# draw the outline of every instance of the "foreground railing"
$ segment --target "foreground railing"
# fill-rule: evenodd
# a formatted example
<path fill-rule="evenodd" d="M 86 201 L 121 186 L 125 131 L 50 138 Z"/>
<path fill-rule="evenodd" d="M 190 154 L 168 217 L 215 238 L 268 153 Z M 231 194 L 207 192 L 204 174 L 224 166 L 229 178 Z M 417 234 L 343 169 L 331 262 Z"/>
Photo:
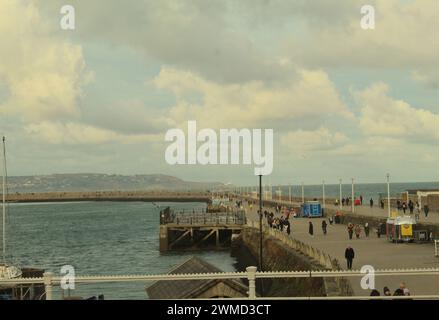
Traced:
<path fill-rule="evenodd" d="M 386 297 L 382 296 L 375 297 L 367 296 L 303 297 L 257 297 L 256 292 L 256 279 L 293 278 L 352 277 L 365 276 L 364 272 L 351 270 L 341 271 L 316 271 L 312 270 L 306 271 L 271 271 L 263 272 L 257 271 L 257 267 L 251 266 L 246 268 L 246 272 L 202 273 L 204 274 L 175 274 L 153 275 L 119 275 L 97 276 L 76 276 L 74 279 L 75 283 L 79 284 L 123 282 L 139 282 L 162 281 L 196 280 L 211 279 L 247 279 L 249 284 L 248 299 L 313 300 L 369 299 L 439 299 L 439 295 L 397 296 Z M 43 277 L 37 278 L 20 278 L 16 279 L 0 280 L 0 287 L 6 285 L 44 284 L 45 290 L 46 300 L 53 300 L 53 288 L 60 285 L 64 277 L 56 276 L 50 272 L 46 272 Z M 395 269 L 375 270 L 375 276 L 435 276 L 439 275 L 439 268 L 427 268 L 425 269 Z"/>

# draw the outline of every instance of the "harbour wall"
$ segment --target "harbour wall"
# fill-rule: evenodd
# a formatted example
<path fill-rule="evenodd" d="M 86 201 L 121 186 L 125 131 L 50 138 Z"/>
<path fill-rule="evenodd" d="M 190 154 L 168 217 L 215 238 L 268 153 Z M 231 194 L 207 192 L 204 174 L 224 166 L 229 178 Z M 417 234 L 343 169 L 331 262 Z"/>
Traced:
<path fill-rule="evenodd" d="M 337 261 L 326 254 L 312 247 L 294 239 L 275 229 L 265 228 L 263 238 L 263 270 L 278 271 L 334 270 L 339 270 L 340 267 Z M 263 295 L 275 297 L 284 296 L 350 296 L 353 292 L 349 282 L 343 278 L 322 278 L 314 277 L 312 278 L 293 278 L 263 279 Z M 258 228 L 254 226 L 250 226 L 243 229 L 239 237 L 235 240 L 232 246 L 232 254 L 237 257 L 238 263 L 237 267 L 239 271 L 244 270 L 246 266 L 253 265 L 258 266 L 259 248 L 260 237 Z M 260 279 L 257 287 L 260 291 L 261 285 Z"/>
<path fill-rule="evenodd" d="M 134 201 L 157 202 L 202 202 L 209 203 L 211 200 L 211 195 L 207 193 L 179 192 L 155 191 L 98 191 L 94 192 L 56 192 L 34 193 L 16 193 L 8 194 L 6 198 L 8 202 L 49 202 L 82 201 Z"/>

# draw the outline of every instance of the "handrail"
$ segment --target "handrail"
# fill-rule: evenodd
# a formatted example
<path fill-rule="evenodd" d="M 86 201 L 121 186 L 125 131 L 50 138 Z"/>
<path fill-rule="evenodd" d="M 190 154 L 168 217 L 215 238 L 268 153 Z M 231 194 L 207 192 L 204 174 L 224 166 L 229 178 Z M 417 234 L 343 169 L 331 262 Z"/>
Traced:
<path fill-rule="evenodd" d="M 256 267 L 247 267 L 246 272 L 197 273 L 193 274 L 167 274 L 145 275 L 102 275 L 76 276 L 74 280 L 77 283 L 129 282 L 136 281 L 144 282 L 159 281 L 193 280 L 214 279 L 242 279 L 246 278 L 249 282 L 249 299 L 256 299 L 256 294 L 254 290 L 256 280 L 266 278 L 293 278 L 332 277 L 363 276 L 366 274 L 359 270 L 337 271 L 310 270 L 306 271 L 256 271 Z M 64 277 L 56 276 L 51 272 L 46 272 L 43 277 L 33 278 L 1 279 L 0 285 L 37 284 L 44 284 L 46 288 L 46 300 L 52 300 L 52 287 L 60 284 Z M 413 269 L 380 269 L 374 271 L 375 276 L 381 276 L 416 275 L 420 276 L 435 275 L 439 275 L 439 268 L 417 268 Z M 294 299 L 298 300 L 329 299 L 371 299 L 371 297 L 357 297 L 353 296 L 343 297 L 275 297 L 275 299 Z M 439 298 L 439 295 L 422 295 L 418 296 L 410 296 L 411 299 L 420 299 Z M 263 299 L 273 299 L 270 297 L 263 297 Z"/>

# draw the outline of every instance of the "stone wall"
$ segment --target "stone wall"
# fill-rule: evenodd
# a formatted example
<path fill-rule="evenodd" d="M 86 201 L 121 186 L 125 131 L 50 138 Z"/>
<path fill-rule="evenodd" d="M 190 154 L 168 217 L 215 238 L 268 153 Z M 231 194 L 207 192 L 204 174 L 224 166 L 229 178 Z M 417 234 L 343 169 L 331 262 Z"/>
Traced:
<path fill-rule="evenodd" d="M 328 255 L 308 245 L 287 236 L 286 234 L 274 229 L 269 228 L 265 228 L 263 239 L 263 269 L 273 271 L 297 271 L 320 270 L 337 270 L 340 268 L 337 261 L 333 259 Z M 264 280 L 264 296 L 346 296 L 352 294 L 352 290 L 348 281 L 342 278 L 316 278 L 284 278 L 269 280 Z M 243 229 L 240 236 L 234 244 L 233 253 L 238 259 L 238 269 L 242 270 L 249 265 L 258 265 L 259 247 L 259 232 L 255 223 Z M 258 283 L 259 290 L 262 283 Z"/>

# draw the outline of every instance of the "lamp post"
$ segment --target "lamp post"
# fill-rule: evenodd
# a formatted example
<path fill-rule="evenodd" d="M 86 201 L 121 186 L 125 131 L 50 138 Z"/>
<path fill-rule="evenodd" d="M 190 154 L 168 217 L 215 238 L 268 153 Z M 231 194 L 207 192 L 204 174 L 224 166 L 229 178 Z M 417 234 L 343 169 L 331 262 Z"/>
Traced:
<path fill-rule="evenodd" d="M 391 217 L 390 202 L 390 176 L 388 172 L 386 176 L 387 178 L 387 201 L 388 211 L 388 215 L 389 219 Z"/>
<path fill-rule="evenodd" d="M 339 207 L 341 211 L 342 208 L 342 180 L 340 177 L 339 182 Z"/>
<path fill-rule="evenodd" d="M 263 258 L 262 256 L 263 252 L 262 248 L 263 242 L 263 236 L 262 229 L 263 231 L 262 224 L 262 175 L 259 175 L 259 230 L 260 234 L 259 253 L 259 270 L 262 271 L 263 271 Z"/>
<path fill-rule="evenodd" d="M 304 182 L 302 182 L 302 203 L 304 203 Z"/>
<path fill-rule="evenodd" d="M 291 185 L 289 185 L 289 202 L 291 203 L 292 202 L 291 191 Z"/>
<path fill-rule="evenodd" d="M 323 179 L 322 184 L 322 190 L 323 196 L 322 194 L 323 198 L 323 209 L 325 209 L 325 182 Z"/>
<path fill-rule="evenodd" d="M 351 178 L 352 184 L 352 200 L 351 202 L 352 212 L 354 212 L 354 206 L 355 208 L 354 200 L 355 202 L 354 193 L 354 178 Z"/>

